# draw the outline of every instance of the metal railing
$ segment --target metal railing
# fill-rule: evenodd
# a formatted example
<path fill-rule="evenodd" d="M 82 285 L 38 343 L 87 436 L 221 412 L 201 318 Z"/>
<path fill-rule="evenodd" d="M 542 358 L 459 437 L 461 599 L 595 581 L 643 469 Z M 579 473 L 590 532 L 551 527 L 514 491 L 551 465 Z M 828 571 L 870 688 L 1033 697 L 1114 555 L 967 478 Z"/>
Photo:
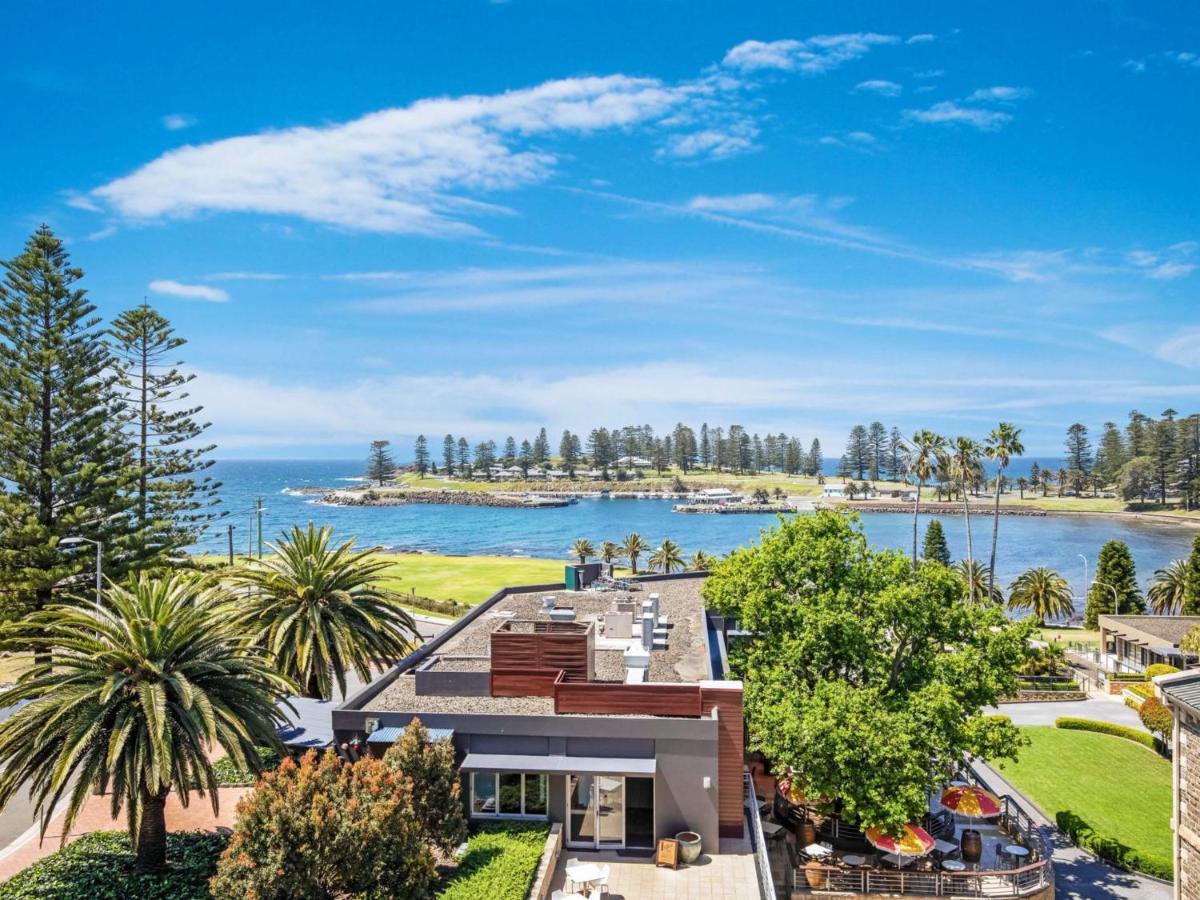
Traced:
<path fill-rule="evenodd" d="M 759 887 L 760 900 L 775 900 L 776 895 L 765 840 L 758 808 L 758 801 L 752 775 L 747 769 L 744 773 L 745 799 L 745 813 L 748 819 L 751 841 L 754 852 L 757 879 Z"/>

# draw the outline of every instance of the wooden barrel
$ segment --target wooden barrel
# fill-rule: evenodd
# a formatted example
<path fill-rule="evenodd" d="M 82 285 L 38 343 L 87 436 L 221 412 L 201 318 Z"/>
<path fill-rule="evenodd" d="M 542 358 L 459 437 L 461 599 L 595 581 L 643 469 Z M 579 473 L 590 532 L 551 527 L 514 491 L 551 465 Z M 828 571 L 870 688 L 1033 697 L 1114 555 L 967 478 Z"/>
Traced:
<path fill-rule="evenodd" d="M 964 861 L 970 863 L 977 863 L 981 860 L 983 847 L 982 846 L 982 838 L 979 831 L 972 829 L 967 829 L 963 831 L 960 843 L 961 849 L 961 854 Z"/>
<path fill-rule="evenodd" d="M 817 832 L 815 826 L 812 821 L 806 819 L 797 826 L 796 832 L 799 845 L 803 848 L 815 843 L 817 839 Z"/>

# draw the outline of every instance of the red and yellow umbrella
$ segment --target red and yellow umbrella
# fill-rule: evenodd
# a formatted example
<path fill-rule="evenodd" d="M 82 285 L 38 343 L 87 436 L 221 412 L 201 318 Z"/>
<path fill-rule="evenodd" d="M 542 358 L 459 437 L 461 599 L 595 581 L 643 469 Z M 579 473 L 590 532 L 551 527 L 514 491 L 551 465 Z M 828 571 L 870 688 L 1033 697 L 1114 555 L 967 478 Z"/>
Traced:
<path fill-rule="evenodd" d="M 879 828 L 871 827 L 865 833 L 866 840 L 878 850 L 899 856 L 916 857 L 924 856 L 933 849 L 935 842 L 934 838 L 920 826 L 911 823 L 904 826 L 899 836 L 893 837 L 886 835 Z"/>
<path fill-rule="evenodd" d="M 942 806 L 954 812 L 970 818 L 986 819 L 1001 815 L 1001 802 L 997 796 L 986 789 L 969 785 L 948 787 L 942 794 L 940 800 Z"/>

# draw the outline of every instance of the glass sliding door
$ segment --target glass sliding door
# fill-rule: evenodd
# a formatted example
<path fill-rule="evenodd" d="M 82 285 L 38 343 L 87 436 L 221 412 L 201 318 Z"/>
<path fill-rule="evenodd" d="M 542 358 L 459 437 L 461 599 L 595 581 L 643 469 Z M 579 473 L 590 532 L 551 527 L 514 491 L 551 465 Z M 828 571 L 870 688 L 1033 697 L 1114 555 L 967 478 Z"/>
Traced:
<path fill-rule="evenodd" d="M 626 826 L 626 847 L 645 849 L 654 847 L 654 779 L 650 777 L 626 777 L 625 782 Z"/>
<path fill-rule="evenodd" d="M 595 802 L 594 777 L 587 775 L 571 775 L 568 779 L 568 804 L 569 832 L 566 840 L 573 846 L 595 847 L 596 843 L 595 821 L 596 817 Z"/>
<path fill-rule="evenodd" d="M 575 848 L 615 849 L 627 846 L 653 846 L 653 779 L 632 778 L 616 775 L 570 775 L 567 780 L 568 802 L 568 823 L 567 843 Z M 628 844 L 636 836 L 637 843 Z"/>
<path fill-rule="evenodd" d="M 596 830 L 599 848 L 616 848 L 623 847 L 625 842 L 625 779 L 621 776 L 608 776 L 600 775 L 595 778 L 597 801 L 596 807 L 597 817 L 597 825 Z"/>

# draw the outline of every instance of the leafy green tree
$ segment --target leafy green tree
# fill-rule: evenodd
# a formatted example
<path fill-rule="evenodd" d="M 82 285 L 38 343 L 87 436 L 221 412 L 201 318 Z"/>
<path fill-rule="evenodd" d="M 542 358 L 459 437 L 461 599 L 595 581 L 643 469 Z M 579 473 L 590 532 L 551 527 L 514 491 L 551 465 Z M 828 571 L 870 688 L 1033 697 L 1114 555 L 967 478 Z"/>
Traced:
<path fill-rule="evenodd" d="M 571 548 L 571 553 L 578 558 L 581 564 L 586 563 L 588 558 L 597 554 L 591 541 L 585 538 L 580 538 L 575 541 Z"/>
<path fill-rule="evenodd" d="M 1156 571 L 1146 595 L 1150 611 L 1157 615 L 1177 615 L 1186 607 L 1187 580 L 1189 561 L 1175 560 Z M 1196 613 L 1186 613 L 1192 616 Z"/>
<path fill-rule="evenodd" d="M 550 446 L 547 434 L 544 426 L 540 431 L 532 446 L 532 457 L 534 466 L 541 465 L 549 461 L 550 453 Z"/>
<path fill-rule="evenodd" d="M 869 476 L 872 481 L 879 481 L 881 470 L 886 472 L 888 467 L 887 460 L 887 451 L 888 433 L 886 428 L 879 420 L 870 424 L 867 434 L 868 454 L 868 464 Z"/>
<path fill-rule="evenodd" d="M 425 435 L 419 434 L 415 440 L 414 449 L 414 465 L 417 472 L 420 477 L 424 477 L 428 472 L 430 464 L 430 454 L 428 448 L 428 444 Z"/>
<path fill-rule="evenodd" d="M 945 783 L 965 753 L 989 759 L 1014 757 L 1022 738 L 1007 720 L 981 715 L 998 697 L 1017 690 L 1017 669 L 1026 660 L 1032 625 L 1009 621 L 1001 607 L 966 602 L 962 581 L 943 565 L 927 562 L 914 572 L 906 556 L 894 550 L 871 551 L 856 517 L 821 510 L 815 514 L 786 520 L 764 534 L 759 545 L 734 551 L 713 569 L 702 591 L 709 606 L 737 619 L 753 637 L 731 651 L 730 666 L 744 681 L 751 748 L 763 752 L 780 767 L 793 767 L 809 795 L 838 798 L 848 820 L 893 831 L 927 812 L 929 783 Z"/>
<path fill-rule="evenodd" d="M 1183 615 L 1200 615 L 1200 535 L 1194 539 L 1192 549 L 1184 564 L 1183 590 L 1180 607 Z"/>
<path fill-rule="evenodd" d="M 1145 604 L 1136 579 L 1135 565 L 1127 544 L 1123 540 L 1108 540 L 1103 546 L 1099 554 L 1095 578 L 1088 592 L 1085 610 L 1085 626 L 1094 630 L 1098 625 L 1098 617 L 1102 614 L 1140 614 L 1145 612 Z"/>
<path fill-rule="evenodd" d="M 626 536 L 621 546 L 622 555 L 629 559 L 631 567 L 632 574 L 637 575 L 637 565 L 639 557 L 649 549 L 649 545 L 644 540 L 639 533 L 633 532 Z"/>
<path fill-rule="evenodd" d="M 871 447 L 867 429 L 861 425 L 855 425 L 851 431 L 841 463 L 840 474 L 848 477 L 852 476 L 860 480 L 865 478 L 871 465 Z"/>
<path fill-rule="evenodd" d="M 915 571 L 918 565 L 917 544 L 919 510 L 922 489 L 925 484 L 937 471 L 940 458 L 945 446 L 945 439 L 934 432 L 927 430 L 920 430 L 914 434 L 910 445 L 905 447 L 905 465 L 908 476 L 916 481 L 912 529 L 912 565 Z"/>
<path fill-rule="evenodd" d="M 1095 462 L 1095 468 L 1107 484 L 1115 481 L 1121 468 L 1128 458 L 1124 440 L 1120 430 L 1114 422 L 1104 422 L 1103 430 Z"/>
<path fill-rule="evenodd" d="M 153 871 L 165 866 L 165 801 L 172 789 L 186 806 L 193 791 L 210 797 L 215 813 L 219 795 L 210 755 L 219 745 L 240 769 L 258 770 L 257 744 L 280 748 L 275 729 L 285 721 L 276 705 L 294 686 L 244 641 L 222 609 L 225 593 L 180 575 L 155 579 L 144 573 L 127 585 L 110 584 L 100 605 L 93 602 L 53 605 L 10 627 L 3 637 L 6 647 L 29 645 L 54 653 L 53 664 L 38 664 L 0 695 L 4 707 L 27 703 L 0 725 L 0 805 L 6 805 L 28 785 L 35 803 L 43 835 L 59 802 L 66 800 L 64 835 L 94 790 L 111 794 L 114 815 L 125 809 L 139 869 Z"/>
<path fill-rule="evenodd" d="M 437 878 L 435 858 L 415 809 L 413 780 L 398 776 L 386 762 L 369 756 L 346 764 L 331 749 L 319 757 L 311 750 L 298 763 L 289 757 L 238 804 L 238 816 L 230 842 L 222 856 L 209 889 L 216 900 L 296 900 L 327 900 L 344 897 L 385 897 L 397 900 L 421 900 L 433 896 Z"/>
<path fill-rule="evenodd" d="M 1158 499 L 1161 504 L 1166 503 L 1169 480 L 1178 468 L 1178 435 L 1175 421 L 1176 411 L 1169 408 L 1162 413 L 1162 418 L 1151 425 L 1151 450 L 1150 455 L 1153 461 L 1154 478 L 1158 493 Z"/>
<path fill-rule="evenodd" d="M 806 459 L 807 464 L 806 473 L 811 476 L 819 476 L 823 471 L 824 459 L 821 446 L 819 439 L 814 438 L 810 445 L 809 452 Z"/>
<path fill-rule="evenodd" d="M 665 539 L 659 547 L 649 557 L 650 566 L 654 569 L 665 574 L 669 574 L 676 571 L 681 571 L 685 568 L 684 555 L 679 546 L 669 539 Z"/>
<path fill-rule="evenodd" d="M 928 523 L 923 541 L 921 555 L 922 559 L 937 562 L 943 565 L 950 565 L 951 557 L 941 522 L 935 518 Z"/>
<path fill-rule="evenodd" d="M 381 486 L 394 475 L 396 468 L 392 455 L 389 449 L 390 442 L 386 440 L 375 440 L 371 442 L 367 468 L 366 477 Z"/>
<path fill-rule="evenodd" d="M 1024 452 L 1024 447 L 1021 441 L 1021 430 L 1011 423 L 1002 421 L 988 436 L 983 453 L 996 465 L 997 471 L 995 485 L 993 513 L 993 523 L 989 567 L 989 576 L 988 593 L 991 593 L 994 583 L 1000 515 L 1000 501 L 1001 489 L 1005 478 L 1004 473 L 1013 456 L 1021 456 Z"/>
<path fill-rule="evenodd" d="M 443 470 L 447 476 L 453 476 L 455 472 L 456 452 L 456 442 L 451 434 L 445 434 L 443 441 Z"/>
<path fill-rule="evenodd" d="M 87 575 L 94 563 L 92 552 L 72 554 L 59 545 L 62 538 L 79 535 L 102 543 L 104 571 L 116 579 L 129 567 L 137 529 L 130 513 L 137 475 L 122 427 L 125 420 L 110 351 L 85 290 L 77 286 L 84 273 L 71 265 L 64 247 L 47 226 L 39 227 L 20 255 L 3 264 L 5 276 L 0 289 L 0 478 L 7 488 L 0 492 L 0 588 L 10 616 L 47 607 L 56 588 Z"/>
<path fill-rule="evenodd" d="M 1162 702 L 1155 697 L 1145 699 L 1138 711 L 1139 717 L 1143 725 L 1147 730 L 1156 735 L 1164 742 L 1168 740 L 1172 732 L 1174 721 L 1172 713 Z"/>
<path fill-rule="evenodd" d="M 1093 453 L 1087 427 L 1081 423 L 1075 423 L 1068 427 L 1065 448 L 1070 470 L 1086 473 L 1091 470 L 1093 462 Z"/>
<path fill-rule="evenodd" d="M 1132 458 L 1122 466 L 1118 475 L 1118 487 L 1123 499 L 1130 501 L 1136 499 L 1145 504 L 1147 496 L 1154 486 L 1154 479 L 1153 460 L 1145 456 Z"/>
<path fill-rule="evenodd" d="M 1194 655 L 1200 655 L 1200 625 L 1196 625 L 1191 627 L 1180 641 L 1180 649 L 1186 653 Z"/>
<path fill-rule="evenodd" d="M 305 530 L 296 525 L 271 547 L 272 555 L 260 560 L 252 560 L 232 574 L 231 581 L 246 590 L 230 607 L 230 616 L 245 632 L 253 643 L 271 654 L 279 670 L 302 687 L 304 697 L 331 699 L 335 682 L 340 693 L 345 695 L 345 672 L 352 669 L 365 683 L 379 664 L 391 665 L 410 652 L 417 637 L 416 627 L 397 596 L 382 585 L 382 574 L 390 564 L 374 555 L 375 549 L 355 550 L 353 539 L 332 546 L 333 528 L 317 528 L 310 522 Z"/>
<path fill-rule="evenodd" d="M 470 478 L 472 473 L 471 464 L 471 452 L 469 444 L 465 436 L 458 439 L 457 446 L 458 468 L 460 477 Z"/>
<path fill-rule="evenodd" d="M 180 372 L 181 362 L 171 358 L 187 341 L 176 335 L 169 321 L 145 303 L 120 315 L 111 325 L 118 386 L 122 396 L 125 428 L 134 452 L 133 514 L 136 531 L 133 541 L 131 564 L 139 567 L 164 563 L 198 540 L 206 525 L 217 516 L 213 511 L 219 485 L 203 473 L 215 462 L 207 457 L 215 445 L 196 445 L 209 424 L 196 421 L 203 407 L 188 403 L 187 385 L 196 377 Z"/>
<path fill-rule="evenodd" d="M 429 732 L 419 719 L 414 719 L 405 729 L 400 739 L 387 750 L 383 757 L 384 766 L 395 775 L 409 779 L 412 785 L 412 801 L 415 817 L 425 833 L 426 842 L 446 856 L 467 838 L 467 824 L 460 792 L 460 784 L 453 743 L 446 737 L 431 742 Z"/>
<path fill-rule="evenodd" d="M 1028 611 L 1038 624 L 1043 624 L 1047 619 L 1068 618 L 1074 613 L 1073 598 L 1069 584 L 1059 573 L 1046 567 L 1035 567 L 1025 571 L 1010 585 L 1009 608 L 1015 610 Z"/>

